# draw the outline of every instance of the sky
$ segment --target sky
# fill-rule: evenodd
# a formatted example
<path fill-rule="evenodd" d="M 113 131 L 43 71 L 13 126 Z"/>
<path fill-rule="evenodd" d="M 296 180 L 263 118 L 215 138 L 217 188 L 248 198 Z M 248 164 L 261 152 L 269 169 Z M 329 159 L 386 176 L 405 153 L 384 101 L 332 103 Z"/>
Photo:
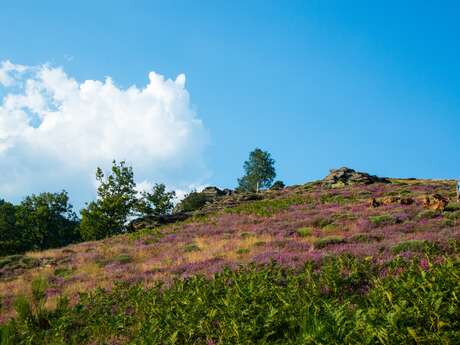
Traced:
<path fill-rule="evenodd" d="M 66 189 L 77 207 L 95 198 L 95 170 L 98 165 L 108 170 L 113 159 L 126 161 L 132 166 L 140 188 L 149 188 L 153 183 L 162 182 L 182 193 L 208 185 L 233 188 L 243 173 L 243 163 L 250 151 L 257 147 L 268 150 L 276 161 L 277 178 L 290 185 L 322 178 L 330 169 L 345 166 L 381 176 L 431 178 L 460 178 L 458 154 L 460 125 L 460 3 L 456 1 L 177 1 L 9 1 L 0 3 L 0 197 L 16 202 L 28 194 Z"/>

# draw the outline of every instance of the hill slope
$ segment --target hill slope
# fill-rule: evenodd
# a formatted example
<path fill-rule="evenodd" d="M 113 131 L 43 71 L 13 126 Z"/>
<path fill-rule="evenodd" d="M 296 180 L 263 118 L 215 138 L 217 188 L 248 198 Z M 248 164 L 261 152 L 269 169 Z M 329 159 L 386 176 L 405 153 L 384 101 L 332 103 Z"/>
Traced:
<path fill-rule="evenodd" d="M 385 276 L 386 265 L 401 259 L 426 265 L 423 260 L 442 264 L 448 257 L 456 261 L 460 239 L 460 207 L 454 201 L 456 184 L 452 181 L 412 180 L 391 179 L 389 183 L 360 184 L 335 188 L 327 188 L 319 182 L 263 193 L 263 200 L 248 201 L 228 207 L 223 203 L 209 214 L 192 218 L 187 221 L 152 229 L 148 229 L 95 242 L 88 242 L 53 250 L 0 259 L 0 293 L 2 306 L 1 323 L 16 315 L 12 303 L 18 295 L 32 296 L 31 283 L 41 276 L 46 282 L 46 308 L 53 311 L 60 302 L 60 295 L 69 296 L 71 306 L 80 302 L 79 293 L 93 290 L 99 287 L 111 290 L 117 282 L 140 283 L 142 287 L 153 287 L 159 280 L 175 288 L 174 278 L 183 278 L 203 274 L 209 277 L 227 267 L 236 270 L 243 265 L 254 264 L 258 266 L 276 262 L 280 267 L 270 274 L 279 274 L 284 267 L 305 273 L 304 266 L 306 262 L 312 263 L 316 269 L 327 262 L 329 257 L 351 255 L 352 265 L 378 268 L 377 276 Z M 451 201 L 444 210 L 433 210 L 427 207 L 424 197 L 439 194 Z M 114 336 L 112 343 L 125 343 L 129 338 Z M 254 284 L 264 284 L 263 279 L 253 271 Z M 299 287 L 294 274 L 286 284 Z M 205 338 L 197 338 L 197 344 Z M 207 344 L 218 343 L 215 339 Z M 234 280 L 245 279 L 238 276 Z"/>

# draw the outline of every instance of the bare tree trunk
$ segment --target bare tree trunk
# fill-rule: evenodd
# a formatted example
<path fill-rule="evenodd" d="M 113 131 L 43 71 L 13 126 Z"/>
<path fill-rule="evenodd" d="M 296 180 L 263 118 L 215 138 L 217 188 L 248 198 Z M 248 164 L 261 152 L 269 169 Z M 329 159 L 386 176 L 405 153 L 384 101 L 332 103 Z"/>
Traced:
<path fill-rule="evenodd" d="M 258 194 L 259 190 L 259 183 L 257 180 L 256 187 L 256 191 Z"/>

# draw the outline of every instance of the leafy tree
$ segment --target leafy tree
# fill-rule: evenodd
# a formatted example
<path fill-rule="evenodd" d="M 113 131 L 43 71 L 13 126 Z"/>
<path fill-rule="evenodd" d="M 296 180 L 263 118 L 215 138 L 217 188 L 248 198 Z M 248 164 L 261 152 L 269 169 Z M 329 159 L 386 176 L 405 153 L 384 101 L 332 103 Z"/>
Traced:
<path fill-rule="evenodd" d="M 271 187 L 270 188 L 270 189 L 275 190 L 280 190 L 285 188 L 285 186 L 284 182 L 283 182 L 279 180 L 277 181 L 275 181 Z"/>
<path fill-rule="evenodd" d="M 260 188 L 269 188 L 276 175 L 274 164 L 275 162 L 270 153 L 257 148 L 251 152 L 248 160 L 244 162 L 244 166 L 245 174 L 242 178 L 238 179 L 239 186 L 238 189 L 244 191 L 259 191 Z"/>
<path fill-rule="evenodd" d="M 197 190 L 192 190 L 190 193 L 185 196 L 183 200 L 179 203 L 178 208 L 178 210 L 185 212 L 189 212 L 197 210 L 203 207 L 207 201 L 207 199 L 205 195 L 196 191 Z"/>
<path fill-rule="evenodd" d="M 79 240 L 78 225 L 78 219 L 71 204 L 69 204 L 69 198 L 66 190 L 59 193 L 43 193 L 26 197 L 16 208 L 16 231 L 21 232 L 21 239 L 23 246 L 27 249 L 43 249 L 62 246 Z"/>
<path fill-rule="evenodd" d="M 80 229 L 82 236 L 85 240 L 90 240 L 99 239 L 126 231 L 126 224 L 128 220 L 134 213 L 137 203 L 137 194 L 132 167 L 126 166 L 123 160 L 119 164 L 114 160 L 112 164 L 111 174 L 106 177 L 99 166 L 96 171 L 96 179 L 99 184 L 97 191 L 98 197 L 96 201 L 89 204 L 86 208 L 81 211 L 82 217 Z"/>
<path fill-rule="evenodd" d="M 12 254 L 20 252 L 24 250 L 24 245 L 21 236 L 22 235 L 18 230 L 16 226 L 16 207 L 10 203 L 0 199 L 0 256 Z"/>
<path fill-rule="evenodd" d="M 170 214 L 174 206 L 173 201 L 176 195 L 175 191 L 166 191 L 166 186 L 163 184 L 155 184 L 150 192 L 145 191 L 141 193 L 141 198 L 138 204 L 138 209 L 141 214 L 147 216 L 161 216 L 165 215 Z"/>

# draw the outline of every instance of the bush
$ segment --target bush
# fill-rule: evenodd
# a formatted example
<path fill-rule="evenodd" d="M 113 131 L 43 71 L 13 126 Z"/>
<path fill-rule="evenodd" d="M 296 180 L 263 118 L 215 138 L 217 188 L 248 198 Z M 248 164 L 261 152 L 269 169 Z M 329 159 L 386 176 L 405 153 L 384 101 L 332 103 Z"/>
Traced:
<path fill-rule="evenodd" d="M 392 247 L 391 249 L 393 253 L 398 254 L 402 252 L 408 251 L 417 252 L 424 252 L 430 249 L 430 244 L 428 241 L 424 240 L 407 240 L 409 241 L 404 241 Z"/>
<path fill-rule="evenodd" d="M 314 230 L 310 227 L 302 227 L 298 229 L 297 230 L 297 234 L 302 237 L 306 237 L 311 235 L 313 231 Z"/>
<path fill-rule="evenodd" d="M 192 191 L 178 204 L 177 209 L 184 212 L 190 212 L 195 211 L 200 209 L 206 204 L 207 200 L 206 196 L 201 193 L 194 191 Z"/>
<path fill-rule="evenodd" d="M 396 223 L 396 220 L 392 215 L 388 214 L 384 214 L 382 215 L 370 216 L 369 219 L 370 221 L 373 225 L 378 227 L 379 226 L 387 225 Z"/>
<path fill-rule="evenodd" d="M 354 242 L 366 242 L 368 243 L 376 241 L 381 241 L 384 237 L 381 235 L 366 233 L 358 233 L 350 237 L 348 241 L 353 243 Z"/>
<path fill-rule="evenodd" d="M 124 264 L 132 262 L 132 257 L 128 254 L 121 254 L 114 258 L 115 261 L 119 263 Z"/>
<path fill-rule="evenodd" d="M 189 252 L 200 251 L 201 250 L 199 246 L 197 244 L 193 243 L 188 243 L 190 244 L 185 245 L 184 250 L 185 252 Z"/>
<path fill-rule="evenodd" d="M 278 180 L 277 182 L 276 180 L 270 188 L 272 190 L 280 190 L 285 188 L 285 184 L 282 181 Z"/>
<path fill-rule="evenodd" d="M 458 203 L 454 203 L 450 202 L 445 208 L 444 210 L 445 212 L 449 212 L 460 211 L 460 204 Z"/>
<path fill-rule="evenodd" d="M 438 217 L 440 214 L 441 213 L 435 210 L 426 209 L 428 210 L 424 210 L 417 214 L 416 218 L 420 220 L 421 219 L 432 219 Z"/>
<path fill-rule="evenodd" d="M 338 244 L 344 243 L 345 241 L 343 237 L 339 236 L 328 236 L 326 237 L 320 238 L 316 240 L 315 239 L 314 246 L 316 249 L 320 249 L 325 247 L 329 245 Z"/>

